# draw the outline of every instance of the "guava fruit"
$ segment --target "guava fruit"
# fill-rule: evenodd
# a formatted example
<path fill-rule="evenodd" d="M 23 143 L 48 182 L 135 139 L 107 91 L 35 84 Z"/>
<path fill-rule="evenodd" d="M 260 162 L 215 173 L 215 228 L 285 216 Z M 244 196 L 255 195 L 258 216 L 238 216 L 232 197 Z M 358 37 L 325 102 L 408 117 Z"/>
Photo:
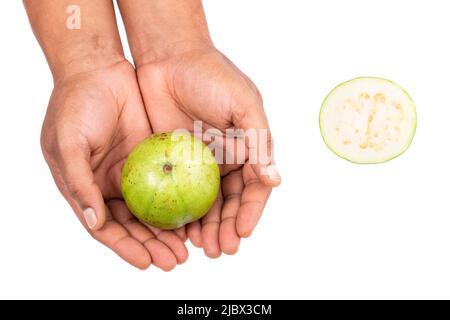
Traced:
<path fill-rule="evenodd" d="M 416 129 L 417 117 L 414 102 L 404 89 L 392 81 L 374 77 L 361 77 L 342 83 L 332 90 L 323 102 L 320 112 L 319 121 L 321 133 L 327 147 L 337 155 L 349 161 L 360 164 L 372 164 L 381 163 L 391 160 L 406 151 L 412 142 Z"/>
<path fill-rule="evenodd" d="M 199 219 L 204 216 L 214 203 L 218 193 L 220 181 L 220 175 L 219 168 L 211 151 L 203 142 L 187 133 L 160 133 L 149 137 L 139 144 L 135 148 L 129 155 L 122 170 L 121 185 L 123 197 L 129 209 L 139 220 L 161 229 L 174 229 Z"/>

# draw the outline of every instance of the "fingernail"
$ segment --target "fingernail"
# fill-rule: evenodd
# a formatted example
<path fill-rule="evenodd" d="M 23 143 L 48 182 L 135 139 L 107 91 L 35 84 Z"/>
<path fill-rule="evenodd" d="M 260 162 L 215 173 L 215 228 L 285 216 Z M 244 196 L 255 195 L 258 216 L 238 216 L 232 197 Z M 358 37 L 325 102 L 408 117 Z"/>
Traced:
<path fill-rule="evenodd" d="M 92 208 L 88 208 L 83 211 L 83 213 L 84 217 L 87 224 L 90 229 L 93 229 L 97 223 L 97 217 L 94 210 Z"/>
<path fill-rule="evenodd" d="M 271 165 L 265 168 L 266 173 L 269 177 L 271 180 L 279 182 L 280 180 L 281 182 L 281 177 L 277 169 L 276 165 Z"/>

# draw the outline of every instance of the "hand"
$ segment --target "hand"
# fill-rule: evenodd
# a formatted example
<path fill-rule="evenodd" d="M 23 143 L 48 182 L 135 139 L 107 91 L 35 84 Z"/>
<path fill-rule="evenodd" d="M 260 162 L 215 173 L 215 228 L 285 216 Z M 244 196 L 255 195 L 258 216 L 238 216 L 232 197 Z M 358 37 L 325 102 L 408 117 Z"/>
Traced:
<path fill-rule="evenodd" d="M 260 94 L 255 85 L 221 53 L 211 46 L 199 49 L 195 49 L 159 60 L 147 59 L 147 63 L 138 65 L 138 79 L 148 116 L 155 132 L 170 131 L 181 128 L 193 131 L 193 120 L 202 120 L 204 129 L 212 127 L 224 131 L 229 128 L 254 129 L 269 129 Z M 187 233 L 192 243 L 198 247 L 202 246 L 207 256 L 214 258 L 220 256 L 221 252 L 233 255 L 238 249 L 241 237 L 250 236 L 261 215 L 272 188 L 280 183 L 280 178 L 276 170 L 269 176 L 264 174 L 263 166 L 259 163 L 250 165 L 248 161 L 243 165 L 221 165 L 222 178 L 221 189 L 216 202 L 201 222 L 195 222 L 187 226 Z M 267 146 L 270 152 L 271 144 L 269 131 Z M 145 57 L 140 56 L 144 62 Z"/>
<path fill-rule="evenodd" d="M 134 69 L 127 61 L 120 61 L 101 69 L 75 74 L 56 83 L 48 108 L 42 131 L 41 140 L 43 152 L 58 187 L 71 206 L 82 223 L 93 237 L 110 248 L 126 261 L 143 270 L 152 264 L 166 271 L 170 270 L 187 259 L 188 254 L 182 239 L 173 232 L 158 230 L 143 224 L 131 215 L 122 199 L 120 187 L 121 169 L 129 153 L 136 144 L 150 135 L 151 131 L 141 98 Z"/>

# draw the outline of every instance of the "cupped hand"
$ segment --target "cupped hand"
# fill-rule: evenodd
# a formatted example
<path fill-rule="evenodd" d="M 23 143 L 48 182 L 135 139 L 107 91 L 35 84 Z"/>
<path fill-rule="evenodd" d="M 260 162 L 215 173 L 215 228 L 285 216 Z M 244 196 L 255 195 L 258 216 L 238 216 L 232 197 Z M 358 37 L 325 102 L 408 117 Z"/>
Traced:
<path fill-rule="evenodd" d="M 51 97 L 42 131 L 41 142 L 43 153 L 58 187 L 73 209 L 81 222 L 93 237 L 111 249 L 129 263 L 143 270 L 152 264 L 167 271 L 186 260 L 188 255 L 182 237 L 171 231 L 161 231 L 143 224 L 131 215 L 122 199 L 120 187 L 121 169 L 129 153 L 136 144 L 151 134 L 151 130 L 138 87 L 134 68 L 127 61 L 121 61 L 101 69 L 72 75 L 56 83 Z"/>
<path fill-rule="evenodd" d="M 215 128 L 224 133 L 230 128 L 266 130 L 268 134 L 265 144 L 271 155 L 271 137 L 267 119 L 264 113 L 262 99 L 256 86 L 237 67 L 215 48 L 208 47 L 189 51 L 146 63 L 138 66 L 138 81 L 150 121 L 155 132 L 171 131 L 182 128 L 192 131 L 194 120 L 202 120 L 204 129 Z M 229 164 L 221 165 L 221 190 L 215 203 L 206 216 L 200 221 L 187 225 L 187 234 L 193 244 L 204 249 L 207 256 L 214 258 L 220 256 L 221 252 L 233 255 L 238 249 L 241 238 L 250 236 L 260 218 L 272 188 L 280 183 L 280 178 L 274 165 L 258 161 L 250 164 L 247 157 L 245 164 Z"/>

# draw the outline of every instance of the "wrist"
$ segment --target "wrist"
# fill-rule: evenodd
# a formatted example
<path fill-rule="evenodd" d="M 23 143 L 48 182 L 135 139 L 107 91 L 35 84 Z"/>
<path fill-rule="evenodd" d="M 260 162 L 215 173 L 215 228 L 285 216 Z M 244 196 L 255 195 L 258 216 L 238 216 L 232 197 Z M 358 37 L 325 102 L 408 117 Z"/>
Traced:
<path fill-rule="evenodd" d="M 138 50 L 133 53 L 135 65 L 138 68 L 144 65 L 154 63 L 172 58 L 178 56 L 190 53 L 207 51 L 215 48 L 211 40 L 207 39 L 198 39 L 194 40 L 181 40 L 169 42 L 168 41 L 160 42 L 152 42 L 152 44 L 147 46 L 143 46 Z"/>
<path fill-rule="evenodd" d="M 31 25 L 36 37 L 44 52 L 52 72 L 55 82 L 77 73 L 87 72 L 108 66 L 123 59 L 123 51 L 117 27 L 112 0 L 61 0 L 55 1 L 51 0 L 39 1 L 28 0 L 24 2 Z"/>
<path fill-rule="evenodd" d="M 56 52 L 48 52 L 46 54 L 55 83 L 68 78 L 76 74 L 85 73 L 107 68 L 120 62 L 125 61 L 125 58 L 121 47 L 117 48 L 107 42 L 103 43 L 101 39 L 94 37 L 94 43 L 79 42 L 71 43 L 67 46 L 61 45 Z"/>
<path fill-rule="evenodd" d="M 135 64 L 138 67 L 144 64 L 160 61 L 171 57 L 177 55 L 192 51 L 209 49 L 213 47 L 208 28 L 201 0 L 154 0 L 150 1 L 146 0 L 135 0 L 131 1 L 123 0 L 118 0 L 118 2 L 127 32 L 128 40 Z"/>

